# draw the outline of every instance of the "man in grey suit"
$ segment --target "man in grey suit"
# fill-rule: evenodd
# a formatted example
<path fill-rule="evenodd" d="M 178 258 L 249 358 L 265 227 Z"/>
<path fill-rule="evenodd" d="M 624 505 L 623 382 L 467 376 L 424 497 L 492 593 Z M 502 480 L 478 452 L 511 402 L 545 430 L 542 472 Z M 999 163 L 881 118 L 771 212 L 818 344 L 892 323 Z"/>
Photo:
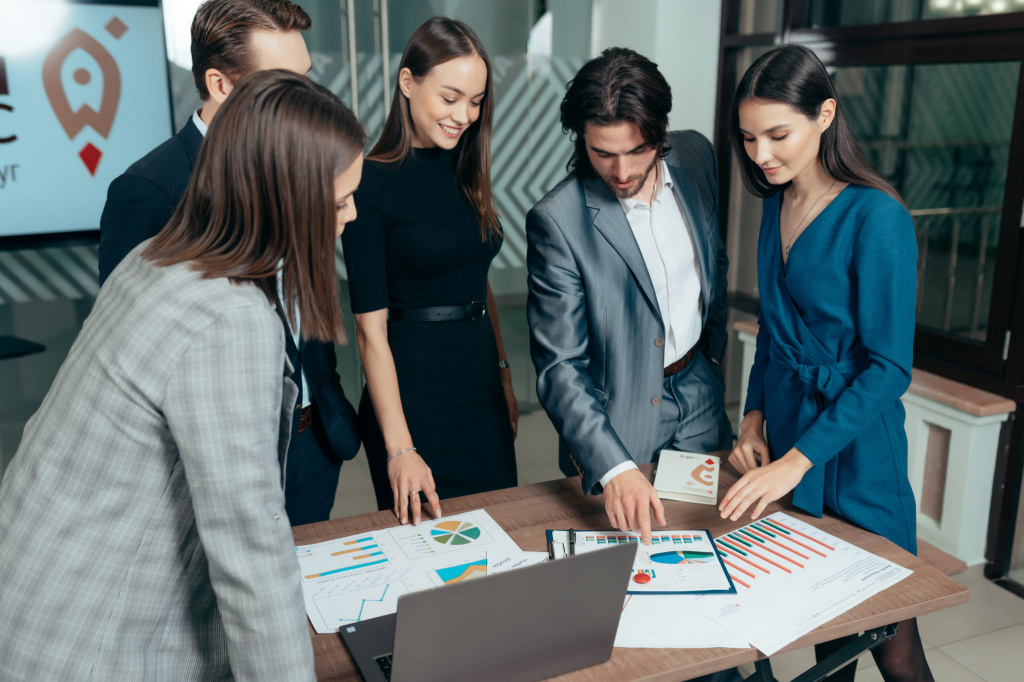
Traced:
<path fill-rule="evenodd" d="M 653 487 L 637 469 L 667 448 L 702 453 L 731 448 L 732 433 L 723 405 L 724 383 L 720 366 L 726 343 L 726 254 L 717 229 L 717 168 L 713 149 L 707 139 L 693 131 L 666 133 L 672 99 L 670 88 L 654 63 L 631 50 L 612 47 L 583 66 L 569 85 L 561 107 L 561 123 L 574 137 L 575 149 L 569 165 L 572 172 L 540 201 L 527 215 L 531 352 L 538 376 L 538 397 L 560 434 L 560 466 L 567 475 L 581 475 L 584 493 L 604 493 L 606 511 L 614 527 L 639 531 L 649 544 L 652 512 L 664 526 L 664 510 Z"/>

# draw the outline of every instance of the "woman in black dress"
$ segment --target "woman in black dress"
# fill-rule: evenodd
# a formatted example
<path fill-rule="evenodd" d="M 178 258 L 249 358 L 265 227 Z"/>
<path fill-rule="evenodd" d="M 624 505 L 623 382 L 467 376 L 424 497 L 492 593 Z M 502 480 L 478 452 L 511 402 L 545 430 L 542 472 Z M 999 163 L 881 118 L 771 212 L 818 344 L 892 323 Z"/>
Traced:
<path fill-rule="evenodd" d="M 360 214 L 344 233 L 343 242 L 358 343 L 367 383 L 360 405 L 360 422 L 379 509 L 392 508 L 402 523 L 421 521 L 420 491 L 436 517 L 441 515 L 439 499 L 515 486 L 517 477 L 513 443 L 518 415 L 492 294 L 486 280 L 489 267 L 503 240 L 490 189 L 490 135 L 494 104 L 490 64 L 481 42 L 466 24 L 437 16 L 416 30 L 403 54 L 392 105 L 382 136 L 367 158 L 362 185 L 355 198 Z"/>

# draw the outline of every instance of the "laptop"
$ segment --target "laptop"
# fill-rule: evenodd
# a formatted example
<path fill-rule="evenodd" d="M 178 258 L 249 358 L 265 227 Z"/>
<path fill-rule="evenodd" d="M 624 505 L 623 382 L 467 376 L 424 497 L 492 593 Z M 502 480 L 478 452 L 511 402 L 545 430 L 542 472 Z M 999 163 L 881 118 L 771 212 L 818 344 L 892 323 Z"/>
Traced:
<path fill-rule="evenodd" d="M 485 679 L 495 682 L 533 682 L 604 662 L 610 658 L 637 547 L 630 543 L 399 597 L 396 613 L 340 628 L 341 636 L 366 682 L 454 682 Z"/>

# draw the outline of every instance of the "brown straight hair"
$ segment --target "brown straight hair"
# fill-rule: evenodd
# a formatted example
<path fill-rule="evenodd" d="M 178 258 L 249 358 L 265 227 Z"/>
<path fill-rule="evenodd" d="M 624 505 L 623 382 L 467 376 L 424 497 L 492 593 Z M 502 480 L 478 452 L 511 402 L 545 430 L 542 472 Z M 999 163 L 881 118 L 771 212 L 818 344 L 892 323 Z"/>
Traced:
<path fill-rule="evenodd" d="M 210 95 L 205 82 L 206 70 L 213 69 L 220 71 L 234 83 L 255 70 L 255 61 L 250 44 L 250 38 L 253 31 L 262 30 L 288 32 L 294 30 L 307 30 L 311 25 L 311 19 L 301 7 L 288 0 L 207 0 L 198 9 L 191 25 L 191 49 L 193 77 L 201 100 L 206 101 Z"/>
<path fill-rule="evenodd" d="M 336 212 L 333 181 L 361 156 L 366 134 L 353 113 L 332 92 L 302 76 L 282 70 L 256 72 L 242 79 L 232 91 L 212 123 L 198 155 L 196 167 L 179 206 L 168 223 L 142 254 L 160 267 L 187 261 L 206 278 L 226 277 L 234 283 L 253 282 L 272 303 L 282 304 L 294 329 L 298 311 L 303 338 L 342 342 L 345 337 L 341 320 L 335 268 Z M 278 300 L 277 272 L 283 270 L 284 302 Z"/>
<path fill-rule="evenodd" d="M 500 238 L 501 232 L 499 216 L 493 201 L 490 179 L 492 122 L 494 109 L 492 67 L 481 41 L 465 23 L 445 17 L 434 17 L 423 24 L 414 32 L 405 49 L 398 71 L 408 68 L 416 80 L 422 79 L 435 67 L 456 58 L 468 56 L 479 56 L 487 68 L 486 88 L 478 120 L 464 132 L 455 149 L 455 173 L 458 181 L 474 209 L 481 227 L 481 240 Z M 396 83 L 390 111 L 380 138 L 371 151 L 369 158 L 380 162 L 393 163 L 402 161 L 411 153 L 414 130 L 408 100 Z"/>
<path fill-rule="evenodd" d="M 784 103 L 811 119 L 816 119 L 820 114 L 822 104 L 828 99 L 836 100 L 836 111 L 832 125 L 821 135 L 819 159 L 825 170 L 835 179 L 880 190 L 904 204 L 897 190 L 878 173 L 864 154 L 847 122 L 833 84 L 824 65 L 810 49 L 800 45 L 784 45 L 761 56 L 747 69 L 738 86 L 730 110 L 730 129 L 732 142 L 746 188 L 757 197 L 766 198 L 786 188 L 789 184 L 778 186 L 769 183 L 762 170 L 746 153 L 739 125 L 739 105 L 748 100 Z"/>

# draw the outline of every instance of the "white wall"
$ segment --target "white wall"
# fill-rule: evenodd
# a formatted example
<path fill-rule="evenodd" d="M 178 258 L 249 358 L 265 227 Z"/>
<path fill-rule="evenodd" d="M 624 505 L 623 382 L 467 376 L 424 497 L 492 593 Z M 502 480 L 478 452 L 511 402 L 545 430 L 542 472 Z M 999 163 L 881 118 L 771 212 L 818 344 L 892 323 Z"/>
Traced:
<path fill-rule="evenodd" d="M 673 108 L 669 122 L 669 130 L 694 129 L 713 139 L 720 28 L 721 0 L 594 0 L 593 15 L 592 51 L 595 56 L 607 47 L 618 46 L 631 48 L 656 62 L 672 88 Z"/>

